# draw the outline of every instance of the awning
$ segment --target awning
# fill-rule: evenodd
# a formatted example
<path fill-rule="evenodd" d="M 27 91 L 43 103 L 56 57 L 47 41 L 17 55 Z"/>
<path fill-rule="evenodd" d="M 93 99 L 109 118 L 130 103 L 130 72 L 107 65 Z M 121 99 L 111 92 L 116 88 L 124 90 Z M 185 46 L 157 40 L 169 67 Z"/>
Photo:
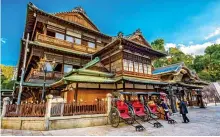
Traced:
<path fill-rule="evenodd" d="M 30 87 L 43 87 L 43 84 L 41 83 L 35 83 L 27 82 L 23 82 L 23 86 Z M 50 85 L 49 84 L 45 84 L 45 87 L 49 87 Z M 21 83 L 17 81 L 17 82 L 14 83 L 18 85 Z"/>
<path fill-rule="evenodd" d="M 73 76 L 64 77 L 63 80 L 73 82 L 84 82 L 99 83 L 114 83 L 115 81 L 111 78 L 99 77 L 93 76 L 79 75 L 71 75 Z"/>

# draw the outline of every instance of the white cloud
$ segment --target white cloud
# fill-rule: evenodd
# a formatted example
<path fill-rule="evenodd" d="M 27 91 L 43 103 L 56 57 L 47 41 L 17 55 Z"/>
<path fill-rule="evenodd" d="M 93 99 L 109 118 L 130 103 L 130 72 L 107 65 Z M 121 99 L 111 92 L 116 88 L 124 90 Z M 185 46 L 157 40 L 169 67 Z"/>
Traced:
<path fill-rule="evenodd" d="M 193 44 L 194 42 L 193 41 L 189 41 L 189 44 Z"/>
<path fill-rule="evenodd" d="M 206 48 L 211 45 L 214 44 L 220 44 L 220 38 L 216 39 L 216 40 L 212 42 L 210 41 L 211 42 L 206 42 L 202 44 L 192 44 L 188 45 L 188 46 L 183 44 L 167 43 L 165 45 L 165 49 L 167 50 L 171 47 L 175 47 L 180 49 L 180 50 L 186 54 L 195 55 L 203 55 Z"/>
<path fill-rule="evenodd" d="M 217 28 L 216 28 L 214 32 L 210 33 L 209 35 L 205 37 L 205 40 L 207 40 L 211 38 L 220 34 L 220 27 L 219 27 Z"/>
<path fill-rule="evenodd" d="M 176 44 L 172 43 L 166 43 L 165 46 L 165 50 L 168 50 L 170 48 L 175 48 L 176 46 Z"/>
<path fill-rule="evenodd" d="M 2 44 L 5 44 L 6 43 L 6 39 L 4 38 L 0 38 Z"/>
<path fill-rule="evenodd" d="M 185 45 L 180 47 L 180 50 L 186 54 L 195 55 L 203 55 L 204 53 L 204 51 L 206 48 L 207 47 L 213 44 L 215 44 L 211 42 L 207 42 L 202 44 L 197 44 L 186 46 Z"/>
<path fill-rule="evenodd" d="M 220 38 L 218 38 L 215 42 L 216 44 L 220 44 Z"/>

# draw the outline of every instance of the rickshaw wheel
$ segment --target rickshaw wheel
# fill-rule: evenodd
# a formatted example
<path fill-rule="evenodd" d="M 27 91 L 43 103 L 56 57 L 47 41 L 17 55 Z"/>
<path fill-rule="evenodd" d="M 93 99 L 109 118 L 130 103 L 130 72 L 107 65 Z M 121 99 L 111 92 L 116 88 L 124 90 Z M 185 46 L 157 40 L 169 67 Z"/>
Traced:
<path fill-rule="evenodd" d="M 150 119 L 151 114 L 149 109 L 145 106 L 144 105 L 146 117 L 145 115 L 144 119 L 145 121 L 149 121 Z"/>
<path fill-rule="evenodd" d="M 118 126 L 120 122 L 120 118 L 119 113 L 117 109 L 118 108 L 113 108 L 115 107 L 111 108 L 111 110 L 109 116 L 110 122 L 113 128 L 114 126 L 115 128 L 118 127 Z"/>
<path fill-rule="evenodd" d="M 129 106 L 129 114 L 131 117 L 131 118 L 128 124 L 133 124 L 135 119 L 135 116 L 133 108 Z"/>

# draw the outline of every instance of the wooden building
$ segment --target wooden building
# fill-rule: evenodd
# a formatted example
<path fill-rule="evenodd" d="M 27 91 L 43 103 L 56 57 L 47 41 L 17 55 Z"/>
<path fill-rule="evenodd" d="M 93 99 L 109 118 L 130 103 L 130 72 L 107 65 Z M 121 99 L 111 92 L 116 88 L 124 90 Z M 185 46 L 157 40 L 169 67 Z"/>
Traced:
<path fill-rule="evenodd" d="M 22 66 L 24 62 L 25 44 L 28 44 L 27 60 L 26 62 L 22 94 L 22 101 L 26 101 L 39 102 L 42 95 L 44 79 L 44 75 L 46 79 L 46 94 L 52 94 L 55 96 L 59 96 L 68 102 L 93 101 L 104 100 L 107 93 L 111 93 L 120 91 L 147 91 L 163 91 L 162 87 L 166 86 L 168 82 L 162 82 L 159 76 L 151 74 L 153 70 L 152 63 L 154 59 L 166 56 L 166 54 L 160 52 L 152 49 L 150 45 L 146 40 L 139 29 L 127 37 L 120 33 L 115 38 L 102 33 L 92 22 L 81 7 L 77 7 L 70 11 L 50 14 L 38 8 L 30 2 L 27 7 L 27 15 L 24 36 L 21 42 L 21 49 L 19 62 L 15 96 L 17 96 L 19 90 L 22 71 Z M 45 65 L 47 70 L 45 75 L 43 69 L 44 71 Z M 27 39 L 29 33 L 29 39 Z"/>
<path fill-rule="evenodd" d="M 201 106 L 205 105 L 203 104 L 201 91 L 203 88 L 203 87 L 208 85 L 209 83 L 200 80 L 196 73 L 187 68 L 183 62 L 181 63 L 173 64 L 171 65 L 159 68 L 156 68 L 153 72 L 154 75 L 159 76 L 162 81 L 169 83 L 169 86 L 166 87 L 166 91 L 170 92 L 169 95 L 172 95 L 173 100 L 175 100 L 174 102 L 182 100 L 187 100 L 189 104 L 189 106 Z"/>

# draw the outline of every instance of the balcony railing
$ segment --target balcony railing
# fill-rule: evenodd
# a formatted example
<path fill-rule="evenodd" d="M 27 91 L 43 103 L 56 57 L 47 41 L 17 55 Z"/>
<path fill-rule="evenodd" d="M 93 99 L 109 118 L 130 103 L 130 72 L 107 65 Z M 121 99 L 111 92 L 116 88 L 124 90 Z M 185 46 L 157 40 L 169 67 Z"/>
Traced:
<path fill-rule="evenodd" d="M 88 46 L 76 44 L 77 43 L 72 43 L 65 40 L 60 39 L 53 37 L 38 33 L 37 32 L 36 39 L 37 41 L 53 45 L 60 47 L 67 48 L 73 50 L 84 52 L 90 53 L 94 53 L 96 50 L 96 49 L 88 47 Z"/>
<path fill-rule="evenodd" d="M 47 80 L 52 79 L 57 80 L 62 78 L 63 77 L 63 73 L 61 72 L 54 71 L 52 72 L 47 72 L 46 74 L 46 78 Z M 28 78 L 33 79 L 39 79 L 43 78 L 45 74 L 44 73 L 44 72 L 36 70 L 37 69 L 33 69 L 33 71 L 30 71 L 33 73 L 29 75 L 31 76 Z"/>

